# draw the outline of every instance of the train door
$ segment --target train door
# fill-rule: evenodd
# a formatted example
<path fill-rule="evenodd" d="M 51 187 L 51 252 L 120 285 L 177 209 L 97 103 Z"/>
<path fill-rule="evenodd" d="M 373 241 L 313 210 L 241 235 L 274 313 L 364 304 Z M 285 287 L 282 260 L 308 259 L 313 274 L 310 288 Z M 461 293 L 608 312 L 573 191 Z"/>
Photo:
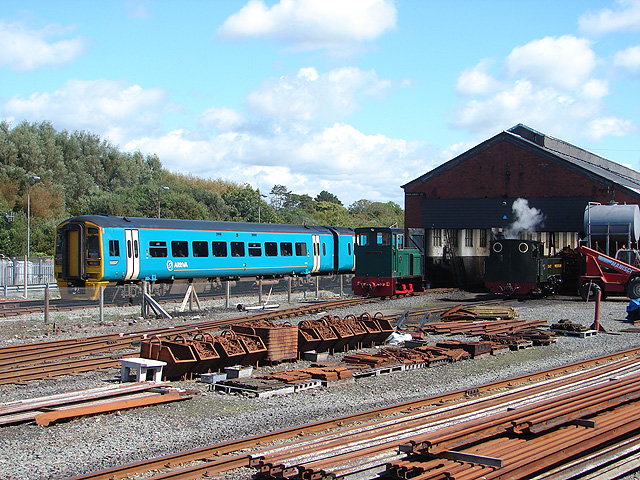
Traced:
<path fill-rule="evenodd" d="M 63 273 L 65 279 L 82 279 L 84 271 L 83 225 L 79 224 L 68 224 L 65 228 L 63 234 L 63 259 L 62 263 L 65 269 Z"/>
<path fill-rule="evenodd" d="M 312 234 L 313 254 L 313 266 L 311 272 L 314 273 L 319 271 L 321 263 L 320 246 L 320 238 L 318 234 Z"/>
<path fill-rule="evenodd" d="M 126 271 L 125 280 L 136 280 L 140 272 L 140 266 L 139 243 L 138 230 L 130 229 L 125 229 L 126 257 Z"/>

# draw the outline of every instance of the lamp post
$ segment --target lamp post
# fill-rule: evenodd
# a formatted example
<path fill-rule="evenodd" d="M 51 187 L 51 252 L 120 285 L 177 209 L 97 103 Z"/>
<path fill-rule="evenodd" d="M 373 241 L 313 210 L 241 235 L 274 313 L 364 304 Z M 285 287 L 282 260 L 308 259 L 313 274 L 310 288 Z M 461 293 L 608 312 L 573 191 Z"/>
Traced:
<path fill-rule="evenodd" d="M 27 178 L 27 246 L 25 259 L 24 266 L 24 295 L 27 299 L 28 291 L 28 261 L 30 254 L 30 184 L 32 179 L 35 183 L 40 180 L 40 176 L 31 176 Z"/>
<path fill-rule="evenodd" d="M 258 209 L 258 223 L 261 223 L 261 201 L 259 198 Z M 267 195 L 259 194 L 260 197 L 264 198 L 268 198 Z"/>
<path fill-rule="evenodd" d="M 160 218 L 160 206 L 161 194 L 162 190 L 168 191 L 169 189 L 170 188 L 166 186 L 162 186 L 158 188 L 158 193 L 157 212 L 157 217 Z"/>

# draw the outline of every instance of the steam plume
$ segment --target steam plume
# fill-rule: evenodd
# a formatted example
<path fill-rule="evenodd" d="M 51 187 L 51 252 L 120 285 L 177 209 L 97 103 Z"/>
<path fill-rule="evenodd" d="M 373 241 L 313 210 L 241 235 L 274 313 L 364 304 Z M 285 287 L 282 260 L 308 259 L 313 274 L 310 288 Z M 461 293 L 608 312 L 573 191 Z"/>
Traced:
<path fill-rule="evenodd" d="M 544 216 L 541 211 L 533 207 L 529 207 L 528 200 L 522 198 L 518 198 L 513 202 L 512 209 L 515 215 L 515 221 L 507 227 L 504 233 L 505 238 L 517 238 L 521 232 L 534 232 L 538 226 L 542 226 L 544 220 Z"/>

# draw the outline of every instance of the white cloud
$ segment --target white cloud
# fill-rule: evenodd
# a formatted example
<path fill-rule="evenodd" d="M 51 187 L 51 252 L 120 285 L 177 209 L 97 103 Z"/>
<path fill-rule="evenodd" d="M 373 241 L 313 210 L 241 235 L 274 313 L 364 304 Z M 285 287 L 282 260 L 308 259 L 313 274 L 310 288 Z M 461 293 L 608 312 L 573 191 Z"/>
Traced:
<path fill-rule="evenodd" d="M 245 122 L 244 116 L 230 108 L 218 108 L 212 107 L 203 112 L 200 117 L 200 124 L 206 127 L 214 128 L 220 131 L 232 131 L 242 126 Z"/>
<path fill-rule="evenodd" d="M 613 62 L 614 66 L 622 68 L 632 73 L 640 72 L 640 46 L 633 46 L 624 50 L 617 52 L 614 56 Z"/>
<path fill-rule="evenodd" d="M 494 61 L 487 59 L 483 59 L 476 66 L 464 70 L 458 78 L 456 85 L 456 90 L 460 95 L 469 96 L 480 94 L 486 94 L 496 90 L 500 85 L 498 81 L 487 72 Z"/>
<path fill-rule="evenodd" d="M 44 68 L 55 67 L 69 63 L 83 53 L 85 49 L 85 42 L 83 38 L 78 36 L 74 38 L 51 41 L 50 38 L 66 36 L 69 29 L 53 24 L 39 30 L 32 30 L 21 24 L 0 21 L 0 65 L 5 66 L 20 72 L 29 72 Z"/>
<path fill-rule="evenodd" d="M 618 32 L 635 32 L 640 30 L 640 0 L 616 0 L 614 9 L 604 9 L 594 12 L 588 12 L 579 18 L 578 23 L 581 31 L 590 35 L 599 35 Z"/>
<path fill-rule="evenodd" d="M 285 76 L 263 82 L 256 90 L 249 94 L 247 101 L 251 110 L 260 115 L 280 120 L 309 122 L 318 119 L 341 120 L 358 109 L 358 95 L 381 95 L 390 89 L 392 83 L 387 80 L 381 80 L 373 70 L 365 71 L 351 67 L 344 67 L 320 74 L 313 68 L 301 68 L 295 76 Z"/>
<path fill-rule="evenodd" d="M 606 136 L 624 136 L 636 130 L 632 122 L 628 120 L 624 120 L 613 117 L 600 117 L 589 122 L 587 134 L 588 137 L 594 140 L 599 140 Z"/>
<path fill-rule="evenodd" d="M 166 101 L 165 92 L 157 88 L 146 90 L 137 85 L 127 86 L 120 82 L 104 80 L 87 81 L 77 80 L 70 80 L 54 93 L 40 92 L 34 93 L 27 98 L 17 95 L 9 98 L 0 110 L 1 115 L 20 119 L 24 118 L 33 121 L 55 120 L 56 127 L 72 130 L 91 130 L 106 136 L 113 142 L 118 143 L 124 142 L 132 136 L 148 130 L 156 130 L 159 125 L 159 111 Z"/>
<path fill-rule="evenodd" d="M 253 38 L 268 38 L 304 50 L 323 49 L 321 48 L 337 49 L 375 40 L 386 31 L 395 27 L 397 18 L 397 12 L 392 0 L 282 0 L 270 8 L 261 0 L 251 0 L 240 11 L 230 16 L 218 30 L 218 34 L 224 38 L 234 39 Z"/>
<path fill-rule="evenodd" d="M 361 198 L 384 201 L 392 200 L 402 204 L 402 191 L 399 186 L 413 178 L 416 171 L 421 172 L 431 168 L 425 163 L 422 143 L 389 138 L 383 135 L 366 135 L 349 125 L 338 123 L 330 127 L 315 130 L 307 134 L 296 135 L 289 131 L 284 135 L 258 136 L 236 133 L 216 135 L 205 138 L 183 130 L 174 131 L 167 135 L 130 142 L 125 148 L 157 153 L 166 169 L 187 172 L 207 178 L 222 178 L 240 183 L 249 183 L 263 191 L 269 191 L 274 184 L 283 184 L 296 193 L 308 193 L 313 196 L 325 189 L 338 195 L 347 205 Z"/>
<path fill-rule="evenodd" d="M 505 67 L 508 74 L 512 77 L 521 76 L 537 84 L 564 89 L 574 89 L 584 83 L 591 75 L 596 65 L 596 56 L 591 48 L 588 40 L 566 35 L 558 38 L 548 37 L 530 42 L 526 45 L 514 48 L 505 61 Z"/>

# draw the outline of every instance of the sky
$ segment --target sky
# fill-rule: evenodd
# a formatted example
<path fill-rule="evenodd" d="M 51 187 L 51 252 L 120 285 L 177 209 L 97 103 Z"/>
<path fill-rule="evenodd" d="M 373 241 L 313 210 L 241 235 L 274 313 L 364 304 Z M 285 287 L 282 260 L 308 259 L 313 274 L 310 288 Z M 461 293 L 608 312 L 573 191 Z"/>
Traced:
<path fill-rule="evenodd" d="M 361 199 L 405 205 L 401 186 L 518 123 L 640 171 L 640 0 L 246 0 L 102 0 L 91 2 L 76 0 L 0 0 L 0 118 L 14 127 L 23 122 L 50 122 L 58 130 L 94 132 L 124 151 L 158 155 L 163 167 L 173 172 L 249 184 L 267 196 L 274 185 L 284 185 L 294 193 L 314 196 L 326 189 L 348 206 Z"/>

